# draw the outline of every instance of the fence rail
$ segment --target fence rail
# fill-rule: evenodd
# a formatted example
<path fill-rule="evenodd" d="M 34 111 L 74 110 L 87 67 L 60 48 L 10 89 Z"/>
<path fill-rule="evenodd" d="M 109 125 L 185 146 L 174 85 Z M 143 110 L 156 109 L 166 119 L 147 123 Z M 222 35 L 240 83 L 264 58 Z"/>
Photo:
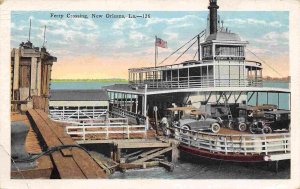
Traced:
<path fill-rule="evenodd" d="M 237 153 L 241 155 L 248 155 L 253 154 L 268 155 L 277 154 L 275 155 L 285 154 L 289 154 L 291 149 L 290 148 L 290 133 L 263 134 L 252 134 L 232 135 L 228 135 L 207 133 L 188 130 L 182 129 L 178 127 L 173 127 L 171 128 L 174 132 L 175 138 L 185 145 L 193 147 L 200 149 L 206 150 L 213 153 L 222 153 L 226 155 L 230 153 Z"/>
<path fill-rule="evenodd" d="M 132 133 L 133 134 L 141 134 L 146 137 L 147 132 L 146 125 L 128 125 L 128 119 L 124 118 L 110 118 L 108 122 L 98 123 L 93 122 L 89 123 L 74 123 L 71 125 L 66 127 L 66 130 L 67 134 L 72 135 L 77 135 L 81 136 L 81 140 L 85 141 L 91 137 L 94 139 L 110 139 L 114 138 L 116 134 L 121 134 L 123 138 L 130 139 Z"/>
<path fill-rule="evenodd" d="M 49 112 L 49 117 L 54 120 L 59 121 L 69 122 L 84 121 L 101 120 L 106 119 L 108 111 L 107 109 L 83 109 L 77 108 L 79 109 L 70 110 L 72 109 L 61 109 L 63 110 L 55 109 L 50 109 Z"/>

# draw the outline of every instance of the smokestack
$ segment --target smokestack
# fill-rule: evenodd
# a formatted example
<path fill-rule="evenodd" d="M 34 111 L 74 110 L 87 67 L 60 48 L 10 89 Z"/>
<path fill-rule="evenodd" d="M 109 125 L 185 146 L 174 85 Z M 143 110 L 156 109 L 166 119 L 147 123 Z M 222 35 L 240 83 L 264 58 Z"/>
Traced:
<path fill-rule="evenodd" d="M 210 11 L 210 34 L 216 33 L 217 31 L 217 10 L 219 7 L 217 4 L 217 0 L 210 0 L 210 4 L 208 8 Z"/>

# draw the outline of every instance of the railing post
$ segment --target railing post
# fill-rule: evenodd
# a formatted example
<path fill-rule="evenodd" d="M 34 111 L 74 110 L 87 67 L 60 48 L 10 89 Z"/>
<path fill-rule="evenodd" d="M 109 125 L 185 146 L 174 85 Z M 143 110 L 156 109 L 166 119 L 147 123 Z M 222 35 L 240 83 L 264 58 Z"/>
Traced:
<path fill-rule="evenodd" d="M 129 127 L 128 123 L 126 126 L 127 128 L 127 138 L 130 139 Z"/>
<path fill-rule="evenodd" d="M 265 146 L 265 152 L 267 156 L 268 154 L 267 141 L 266 136 L 264 136 Z"/>
<path fill-rule="evenodd" d="M 92 116 L 94 120 L 95 118 L 95 107 L 93 105 L 93 110 L 92 115 L 94 116 Z"/>
<path fill-rule="evenodd" d="M 247 153 L 247 149 L 245 143 L 246 145 L 245 140 L 245 139 L 242 135 L 241 138 L 241 143 L 243 147 L 244 145 L 244 155 L 248 154 Z M 243 149 L 243 148 L 242 147 L 242 149 Z"/>
<path fill-rule="evenodd" d="M 108 129 L 109 129 L 107 124 L 106 126 L 106 139 L 109 139 L 109 133 Z"/>
<path fill-rule="evenodd" d="M 79 119 L 79 115 L 80 107 L 78 105 L 77 115 L 78 121 Z"/>
<path fill-rule="evenodd" d="M 83 140 L 85 141 L 86 140 L 85 131 L 84 121 L 82 125 L 83 133 Z"/>
<path fill-rule="evenodd" d="M 283 135 L 284 139 L 283 143 L 284 145 L 284 150 L 286 154 L 287 152 L 287 147 L 286 149 L 287 145 L 287 142 L 285 134 Z"/>
<path fill-rule="evenodd" d="M 148 125 L 149 127 L 148 122 L 148 116 L 146 116 L 146 120 L 144 121 L 146 121 L 145 126 L 146 126 L 146 130 L 148 130 Z"/>
<path fill-rule="evenodd" d="M 147 130 L 145 125 L 144 127 L 144 136 L 146 139 L 147 135 Z"/>
<path fill-rule="evenodd" d="M 209 140 L 209 144 L 210 152 L 212 152 L 212 144 L 210 138 L 207 140 Z"/>
<path fill-rule="evenodd" d="M 227 137 L 225 135 L 225 154 L 227 155 L 228 152 L 226 151 L 228 150 L 227 147 Z"/>

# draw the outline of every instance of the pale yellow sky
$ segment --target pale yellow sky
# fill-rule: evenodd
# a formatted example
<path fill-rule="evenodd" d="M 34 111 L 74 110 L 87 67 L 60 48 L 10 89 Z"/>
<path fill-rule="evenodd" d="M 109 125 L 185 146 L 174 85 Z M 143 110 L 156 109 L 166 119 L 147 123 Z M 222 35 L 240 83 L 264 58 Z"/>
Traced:
<path fill-rule="evenodd" d="M 126 58 L 122 57 L 116 58 L 104 58 L 93 56 L 78 56 L 80 57 L 68 58 L 62 59 L 58 58 L 58 62 L 54 63 L 52 70 L 52 79 L 98 79 L 115 78 L 119 78 L 128 79 L 128 69 L 131 68 L 149 66 L 154 66 L 153 62 L 153 57 L 149 56 L 145 56 L 144 58 L 136 57 Z M 289 59 L 288 55 L 279 55 L 281 56 L 265 57 L 259 57 L 263 60 L 274 69 L 278 71 L 281 74 L 279 75 L 275 72 L 268 66 L 263 63 L 263 76 L 280 77 L 284 77 L 289 76 Z M 256 60 L 252 58 L 248 58 L 251 60 Z"/>

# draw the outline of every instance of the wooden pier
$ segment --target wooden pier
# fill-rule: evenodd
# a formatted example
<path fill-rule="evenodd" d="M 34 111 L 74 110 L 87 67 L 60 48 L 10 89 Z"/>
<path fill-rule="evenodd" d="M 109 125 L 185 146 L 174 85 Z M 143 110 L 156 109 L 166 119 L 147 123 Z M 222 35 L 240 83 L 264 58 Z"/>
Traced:
<path fill-rule="evenodd" d="M 68 145 L 72 145 L 74 147 L 55 151 L 48 156 L 47 156 L 53 166 L 53 171 L 57 171 L 58 178 L 75 178 L 79 179 L 90 178 L 106 178 L 107 176 L 103 169 L 101 167 L 87 152 L 82 149 L 75 147 L 77 144 L 74 141 L 70 136 L 65 133 L 63 127 L 59 124 L 50 120 L 45 112 L 41 110 L 30 109 L 27 116 L 31 122 L 31 126 L 36 133 L 43 150 L 53 147 Z M 35 169 L 36 170 L 30 170 L 31 174 L 28 173 L 28 178 L 33 178 L 39 170 Z"/>

